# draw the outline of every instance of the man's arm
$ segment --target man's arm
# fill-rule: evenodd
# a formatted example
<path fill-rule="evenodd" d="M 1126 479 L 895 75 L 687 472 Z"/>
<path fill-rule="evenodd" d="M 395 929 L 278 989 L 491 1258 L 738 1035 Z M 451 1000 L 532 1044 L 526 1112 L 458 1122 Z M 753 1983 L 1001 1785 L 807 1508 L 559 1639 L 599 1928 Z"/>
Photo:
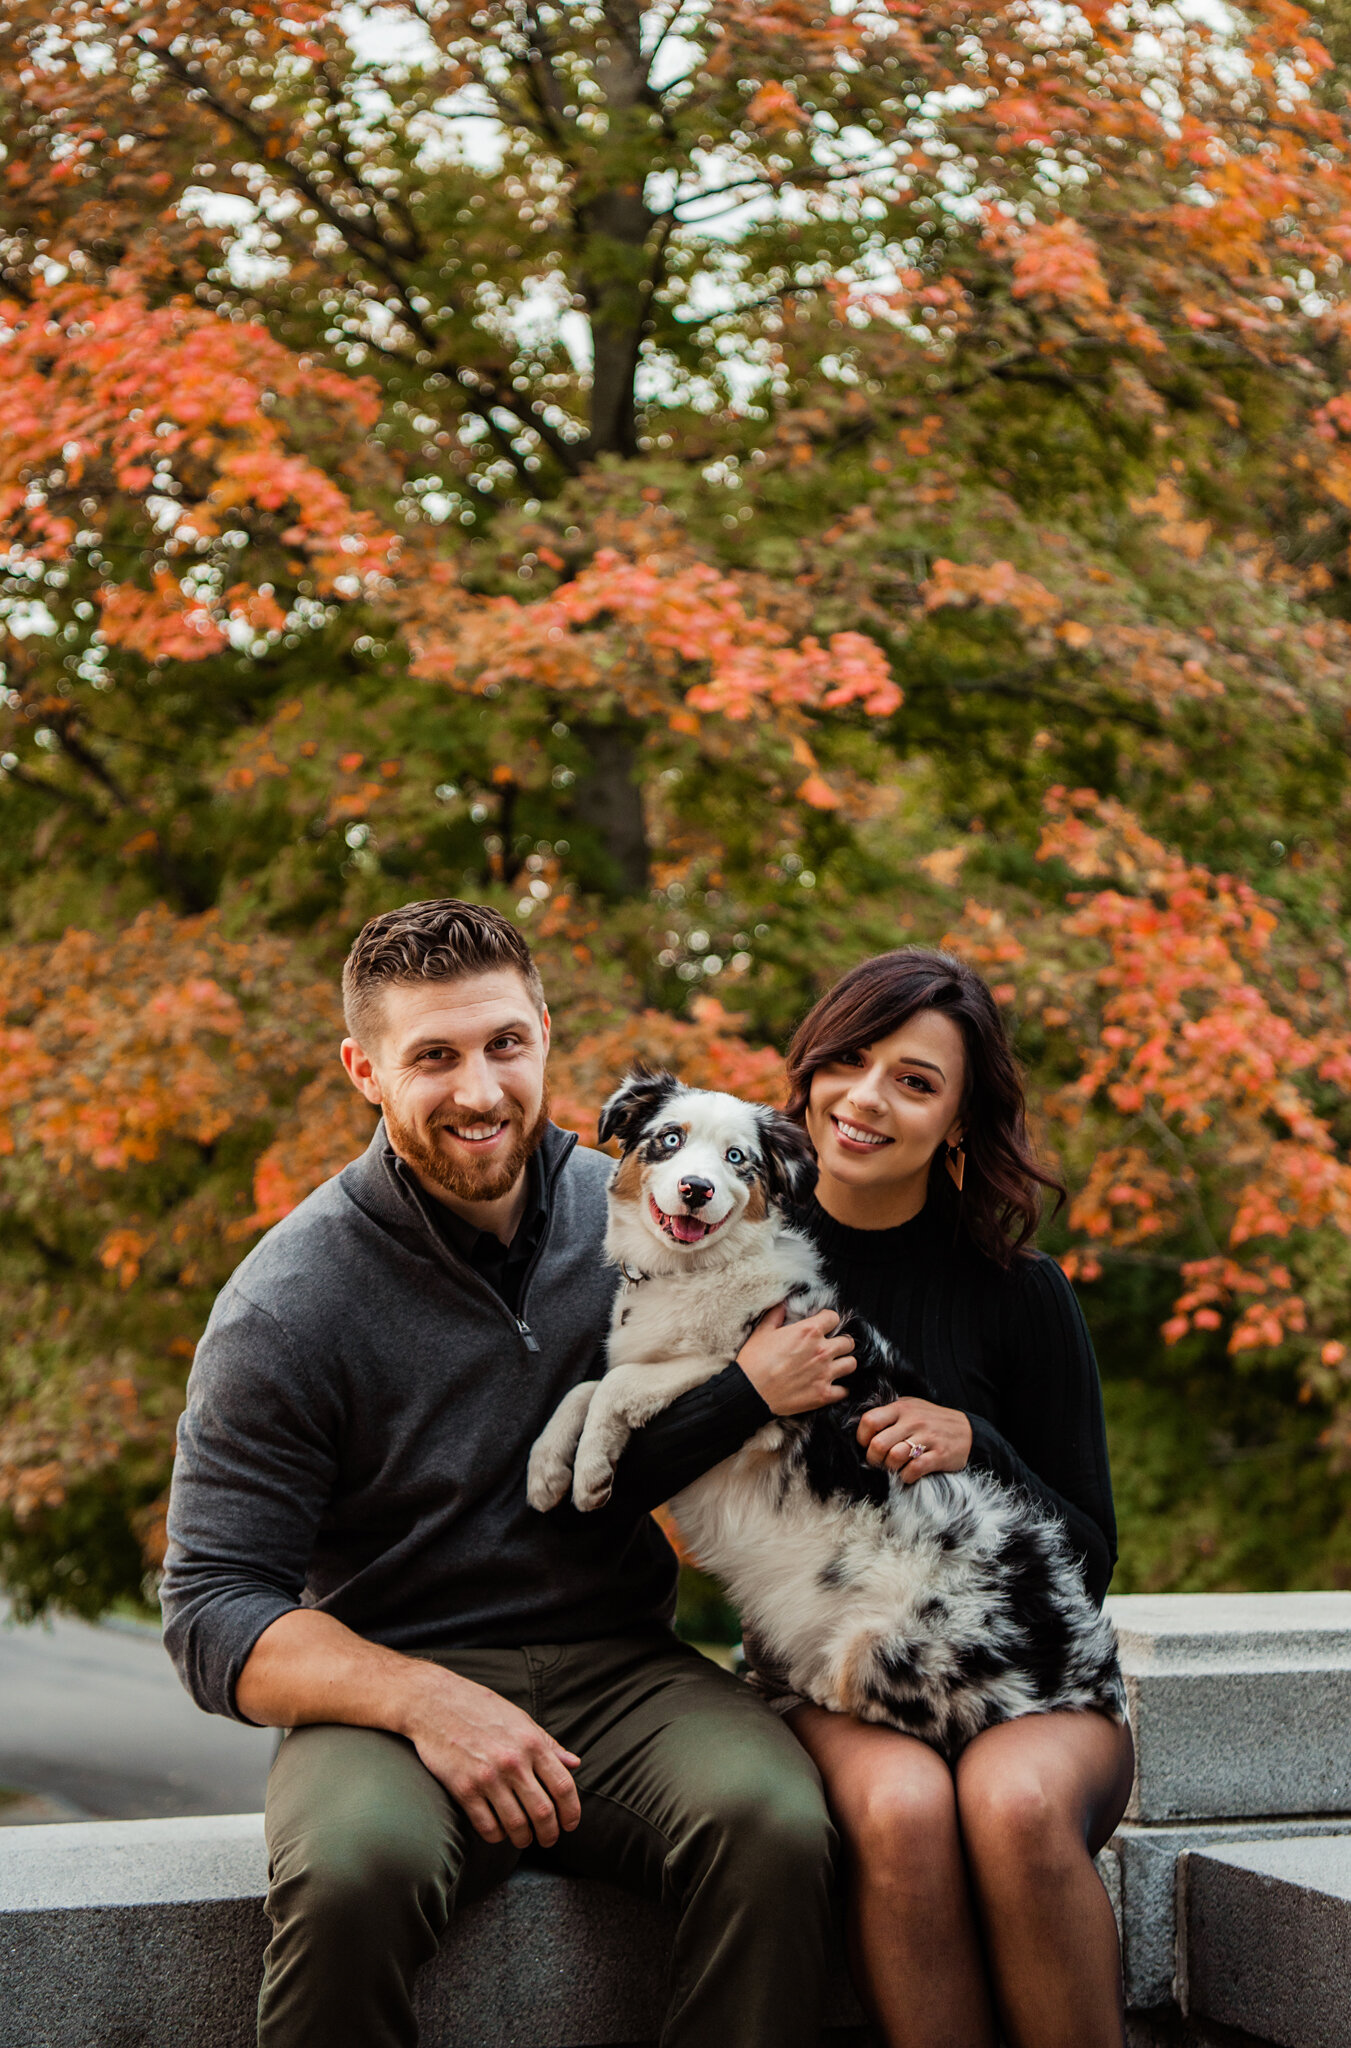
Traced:
<path fill-rule="evenodd" d="M 236 1683 L 245 1661 L 264 1629 L 300 1604 L 320 1521 L 336 1481 L 341 1422 L 336 1396 L 321 1374 L 310 1374 L 283 1322 L 232 1282 L 219 1297 L 196 1354 L 180 1424 L 168 1511 L 168 1548 L 161 1592 L 165 1645 L 188 1692 L 205 1711 L 238 1717 Z"/>
<path fill-rule="evenodd" d="M 207 1710 L 284 1728 L 326 1720 L 387 1729 L 412 1741 L 426 1765 L 464 1805 L 475 1828 L 489 1840 L 550 1844 L 580 1817 L 571 1772 L 578 1762 L 509 1702 L 438 1667 L 367 1642 L 334 1618 L 300 1604 L 321 1517 L 335 1485 L 343 1421 L 329 1378 L 308 1370 L 280 1319 L 232 1285 L 221 1297 L 197 1353 L 181 1425 L 169 1510 L 170 1545 L 162 1594 L 166 1645 L 190 1694 Z"/>
<path fill-rule="evenodd" d="M 364 1640 L 333 1617 L 311 1609 L 296 1609 L 273 1622 L 259 1637 L 236 1683 L 239 1711 L 257 1724 L 289 1728 L 323 1722 L 383 1729 L 411 1741 L 424 1765 L 461 1804 L 475 1829 L 486 1841 L 549 1847 L 580 1821 L 580 1804 L 572 1774 L 581 1761 L 519 1709 L 491 1691 L 433 1663 Z"/>

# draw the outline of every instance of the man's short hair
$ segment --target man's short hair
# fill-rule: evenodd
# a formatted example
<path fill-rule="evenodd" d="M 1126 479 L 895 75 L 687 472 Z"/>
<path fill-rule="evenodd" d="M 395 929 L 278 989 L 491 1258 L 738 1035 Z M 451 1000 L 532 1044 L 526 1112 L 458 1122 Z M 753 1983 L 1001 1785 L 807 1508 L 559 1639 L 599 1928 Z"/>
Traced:
<path fill-rule="evenodd" d="M 380 993 L 386 987 L 424 982 L 453 981 L 485 972 L 514 970 L 522 976 L 533 1002 L 542 1013 L 545 1000 L 541 978 L 522 935 L 507 918 L 489 907 L 450 898 L 410 903 L 369 920 L 355 939 L 343 968 L 341 991 L 348 1034 L 366 1047 L 379 1030 Z"/>

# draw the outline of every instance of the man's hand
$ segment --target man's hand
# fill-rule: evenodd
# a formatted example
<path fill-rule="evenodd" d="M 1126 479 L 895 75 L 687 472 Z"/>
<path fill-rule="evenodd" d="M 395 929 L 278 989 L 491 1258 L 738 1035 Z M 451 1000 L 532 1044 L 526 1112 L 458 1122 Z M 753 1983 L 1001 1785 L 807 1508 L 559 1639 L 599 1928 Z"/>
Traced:
<path fill-rule="evenodd" d="M 836 1382 L 855 1370 L 854 1339 L 846 1334 L 832 1335 L 840 1322 L 837 1313 L 828 1309 L 788 1324 L 785 1305 L 780 1303 L 763 1316 L 735 1359 L 775 1415 L 786 1417 L 815 1410 L 845 1398 L 847 1389 Z"/>
<path fill-rule="evenodd" d="M 523 1710 L 486 1688 L 437 1666 L 424 1666 L 425 1684 L 403 1719 L 402 1731 L 414 1744 L 423 1763 L 461 1805 L 478 1834 L 489 1843 L 508 1839 L 517 1848 L 555 1845 L 561 1831 L 573 1831 L 580 1821 L 580 1800 L 572 1775 L 581 1759 L 564 1749 Z"/>
<path fill-rule="evenodd" d="M 912 1397 L 905 1397 L 865 1412 L 858 1424 L 857 1439 L 865 1449 L 867 1464 L 903 1474 L 903 1483 L 910 1484 L 929 1473 L 965 1469 L 972 1446 L 972 1428 L 966 1413 Z"/>
<path fill-rule="evenodd" d="M 572 1774 L 581 1763 L 523 1711 L 492 1691 L 436 1664 L 363 1639 L 329 1614 L 299 1607 L 279 1617 L 260 1635 L 236 1683 L 235 1700 L 241 1714 L 258 1725 L 292 1728 L 326 1722 L 383 1729 L 412 1741 L 423 1764 L 464 1808 L 473 1827 L 486 1841 L 549 1847 L 580 1822 L 580 1802 Z"/>

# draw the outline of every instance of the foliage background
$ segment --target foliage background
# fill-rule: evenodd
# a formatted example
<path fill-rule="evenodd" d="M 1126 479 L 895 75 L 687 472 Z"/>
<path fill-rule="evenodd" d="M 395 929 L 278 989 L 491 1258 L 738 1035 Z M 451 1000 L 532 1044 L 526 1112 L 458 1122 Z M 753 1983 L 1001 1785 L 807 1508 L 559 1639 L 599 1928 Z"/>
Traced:
<path fill-rule="evenodd" d="M 361 1147 L 368 1124 L 335 1065 L 337 965 L 363 919 L 410 896 L 469 893 L 516 915 L 537 947 L 559 1027 L 556 1114 L 580 1129 L 634 1051 L 772 1097 L 784 1038 L 818 991 L 864 952 L 912 940 L 954 944 L 987 970 L 1019 1040 L 1041 1132 L 1074 1192 L 1043 1238 L 1079 1279 L 1103 1365 L 1122 1533 L 1121 1590 L 1351 1584 L 1347 1344 L 1351 1232 L 1347 874 L 1351 453 L 1345 265 L 1351 247 L 1344 21 L 1339 8 L 909 3 L 404 0 L 373 10 L 298 0 L 10 0 L 0 24 L 0 659 L 0 1569 L 21 1611 L 100 1609 L 152 1582 L 181 1386 L 212 1296 L 256 1235 Z"/>

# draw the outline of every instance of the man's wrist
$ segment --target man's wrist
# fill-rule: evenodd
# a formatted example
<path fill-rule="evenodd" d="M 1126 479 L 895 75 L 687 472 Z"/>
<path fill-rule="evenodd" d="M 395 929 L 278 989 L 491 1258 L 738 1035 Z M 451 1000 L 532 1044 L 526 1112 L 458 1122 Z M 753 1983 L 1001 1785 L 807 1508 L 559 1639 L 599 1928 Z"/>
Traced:
<path fill-rule="evenodd" d="M 390 1731 L 416 1743 L 420 1734 L 437 1715 L 439 1705 L 443 1711 L 449 1694 L 467 1682 L 442 1667 L 423 1659 L 409 1657 L 404 1660 L 407 1666 L 394 1690 L 392 1708 L 387 1724 Z"/>

